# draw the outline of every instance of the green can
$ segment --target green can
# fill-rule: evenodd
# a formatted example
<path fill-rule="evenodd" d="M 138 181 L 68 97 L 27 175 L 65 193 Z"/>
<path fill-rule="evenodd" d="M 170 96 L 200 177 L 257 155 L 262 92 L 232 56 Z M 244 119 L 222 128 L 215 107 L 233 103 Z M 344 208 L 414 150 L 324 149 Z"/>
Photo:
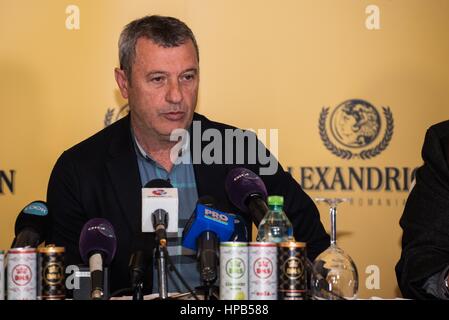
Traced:
<path fill-rule="evenodd" d="M 220 300 L 248 300 L 248 244 L 243 242 L 220 242 Z"/>

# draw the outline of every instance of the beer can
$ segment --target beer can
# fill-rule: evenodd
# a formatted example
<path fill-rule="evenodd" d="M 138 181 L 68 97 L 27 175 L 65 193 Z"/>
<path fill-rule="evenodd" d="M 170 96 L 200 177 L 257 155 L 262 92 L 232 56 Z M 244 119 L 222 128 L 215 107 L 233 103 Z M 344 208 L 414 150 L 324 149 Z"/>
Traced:
<path fill-rule="evenodd" d="M 303 242 L 284 242 L 279 243 L 278 252 L 278 274 L 279 272 L 278 280 L 278 300 L 304 300 L 306 297 L 307 284 L 306 263 L 306 244 Z"/>
<path fill-rule="evenodd" d="M 5 298 L 4 292 L 5 280 L 4 273 L 5 269 L 4 262 L 4 251 L 2 250 L 0 250 L 0 300 L 4 300 Z"/>
<path fill-rule="evenodd" d="M 277 284 L 278 280 L 277 275 L 277 244 L 268 242 L 251 242 L 249 249 L 249 300 L 277 300 Z"/>
<path fill-rule="evenodd" d="M 221 242 L 220 245 L 220 300 L 248 300 L 248 244 L 244 242 Z"/>
<path fill-rule="evenodd" d="M 16 248 L 8 250 L 7 275 L 7 294 L 8 300 L 36 300 L 36 284 L 37 280 L 36 273 L 37 268 L 36 249 L 34 248 Z"/>
<path fill-rule="evenodd" d="M 46 246 L 48 247 L 38 248 L 38 299 L 43 300 L 61 300 L 65 299 L 64 267 L 64 257 L 65 247 Z"/>

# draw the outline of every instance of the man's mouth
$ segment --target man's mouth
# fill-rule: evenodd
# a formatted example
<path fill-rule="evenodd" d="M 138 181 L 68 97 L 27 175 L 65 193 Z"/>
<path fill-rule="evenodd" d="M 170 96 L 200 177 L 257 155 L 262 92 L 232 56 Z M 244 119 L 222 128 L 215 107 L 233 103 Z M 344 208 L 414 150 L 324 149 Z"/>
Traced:
<path fill-rule="evenodd" d="M 183 112 L 179 112 L 173 112 L 163 113 L 163 116 L 167 119 L 171 121 L 176 121 L 180 120 L 184 117 L 185 113 Z"/>

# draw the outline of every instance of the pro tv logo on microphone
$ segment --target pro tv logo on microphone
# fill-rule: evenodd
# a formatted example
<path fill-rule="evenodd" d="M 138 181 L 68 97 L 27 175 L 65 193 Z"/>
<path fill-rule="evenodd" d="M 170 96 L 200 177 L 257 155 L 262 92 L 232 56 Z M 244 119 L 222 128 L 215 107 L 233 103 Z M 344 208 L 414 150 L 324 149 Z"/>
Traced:
<path fill-rule="evenodd" d="M 206 208 L 204 211 L 204 217 L 207 219 L 209 219 L 217 222 L 223 224 L 228 224 L 228 220 L 229 220 L 227 215 L 220 213 L 217 212 Z"/>
<path fill-rule="evenodd" d="M 343 102 L 336 107 L 331 111 L 331 107 L 323 107 L 319 117 L 319 131 L 320 137 L 325 147 L 333 154 L 341 158 L 349 160 L 359 158 L 365 160 L 373 158 L 382 153 L 388 146 L 393 136 L 394 126 L 393 115 L 389 107 L 382 107 L 382 113 L 369 102 L 359 99 L 352 99 Z"/>

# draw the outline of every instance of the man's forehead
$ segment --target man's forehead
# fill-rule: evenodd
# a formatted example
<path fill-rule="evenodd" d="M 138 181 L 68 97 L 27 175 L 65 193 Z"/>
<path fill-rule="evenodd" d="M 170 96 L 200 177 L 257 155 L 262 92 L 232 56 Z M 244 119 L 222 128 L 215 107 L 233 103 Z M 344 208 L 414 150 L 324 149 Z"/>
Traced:
<path fill-rule="evenodd" d="M 195 48 L 191 39 L 187 39 L 184 43 L 179 44 L 178 46 L 166 47 L 153 41 L 154 40 L 144 37 L 139 37 L 136 43 L 136 60 L 146 60 L 148 59 L 155 62 L 159 61 L 169 61 L 169 60 L 190 62 L 197 61 L 196 53 Z"/>

